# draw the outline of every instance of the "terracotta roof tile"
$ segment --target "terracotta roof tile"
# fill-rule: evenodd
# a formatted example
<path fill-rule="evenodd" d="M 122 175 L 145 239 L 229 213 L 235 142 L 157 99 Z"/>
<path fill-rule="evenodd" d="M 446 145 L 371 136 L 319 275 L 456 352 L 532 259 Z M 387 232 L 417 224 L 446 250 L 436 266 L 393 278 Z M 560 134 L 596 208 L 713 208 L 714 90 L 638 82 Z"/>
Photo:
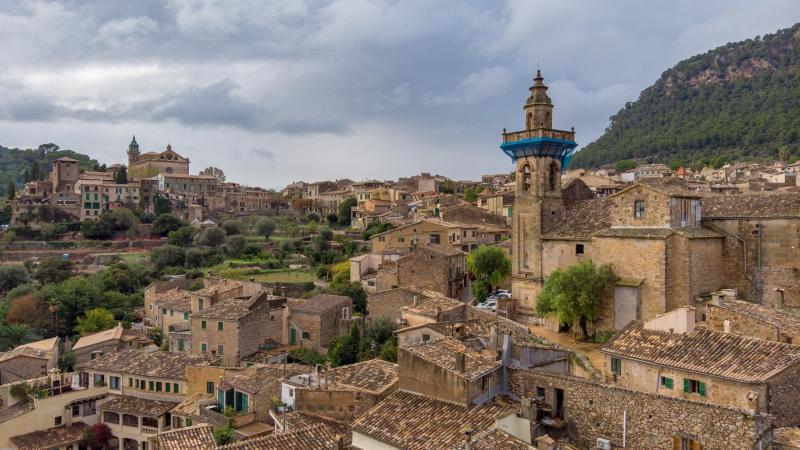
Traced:
<path fill-rule="evenodd" d="M 702 213 L 703 219 L 719 219 L 758 218 L 772 219 L 787 218 L 800 218 L 800 193 L 750 193 L 746 194 L 712 195 L 705 197 L 702 201 Z"/>
<path fill-rule="evenodd" d="M 472 450 L 532 450 L 536 448 L 498 428 L 490 428 L 474 436 L 470 448 Z M 455 448 L 461 450 L 467 448 L 465 443 Z"/>
<path fill-rule="evenodd" d="M 612 200 L 607 198 L 599 198 L 597 199 L 589 199 L 576 202 L 566 210 L 566 214 L 563 220 L 543 235 L 543 239 L 590 239 L 593 233 L 611 226 L 611 216 L 610 216 Z"/>
<path fill-rule="evenodd" d="M 669 228 L 644 228 L 622 227 L 609 227 L 594 233 L 594 237 L 620 238 L 645 239 L 665 239 L 674 233 L 674 230 Z"/>
<path fill-rule="evenodd" d="M 271 392 L 280 388 L 281 380 L 284 376 L 284 364 L 266 364 L 253 366 L 237 371 L 227 371 L 223 379 L 223 385 L 231 386 L 249 393 L 254 394 L 265 392 Z M 285 377 L 290 377 L 301 374 L 309 373 L 313 371 L 313 367 L 304 365 L 294 364 L 287 364 Z"/>
<path fill-rule="evenodd" d="M 211 365 L 213 361 L 210 356 L 199 354 L 193 354 L 182 352 L 173 352 L 138 350 L 124 350 L 116 352 L 108 353 L 85 363 L 77 365 L 75 369 L 83 369 L 124 373 L 149 377 L 186 380 L 186 366 L 204 366 Z"/>
<path fill-rule="evenodd" d="M 220 447 L 218 449 L 231 450 L 295 450 L 299 449 L 310 450 L 329 450 L 337 448 L 336 436 L 331 429 L 323 424 L 317 424 L 310 427 L 288 433 L 274 434 L 262 437 L 240 441 L 236 443 Z"/>
<path fill-rule="evenodd" d="M 601 348 L 602 353 L 669 367 L 747 383 L 763 383 L 789 367 L 800 364 L 800 346 L 738 336 L 730 334 L 698 329 L 690 333 L 673 333 L 645 329 L 642 321 L 633 321 Z"/>
<path fill-rule="evenodd" d="M 217 448 L 213 435 L 213 426 L 208 424 L 201 424 L 162 432 L 150 438 L 150 441 L 157 443 L 153 447 L 162 450 L 209 450 Z"/>
<path fill-rule="evenodd" d="M 173 414 L 184 417 L 188 417 L 194 415 L 199 415 L 199 408 L 216 404 L 216 400 L 212 394 L 194 394 L 189 396 L 174 407 L 170 412 Z"/>
<path fill-rule="evenodd" d="M 736 314 L 748 316 L 762 322 L 774 325 L 781 329 L 782 333 L 800 336 L 800 315 L 792 312 L 778 310 L 743 300 L 737 300 L 725 299 L 721 305 L 708 304 L 707 309 L 719 308 L 731 311 Z"/>
<path fill-rule="evenodd" d="M 363 362 L 342 366 L 332 369 L 335 377 L 335 384 L 328 385 L 328 388 L 333 388 L 337 385 L 353 389 L 364 391 L 375 394 L 379 394 L 385 390 L 390 388 L 398 382 L 398 365 L 378 359 L 373 359 Z"/>
<path fill-rule="evenodd" d="M 64 425 L 46 429 L 12 437 L 11 440 L 16 448 L 20 450 L 43 450 L 70 446 L 83 440 L 86 433 L 90 430 L 90 426 L 83 422 L 76 422 L 69 425 Z"/>
<path fill-rule="evenodd" d="M 419 450 L 453 448 L 462 444 L 464 439 L 463 430 L 465 426 L 470 426 L 476 434 L 494 426 L 496 417 L 513 413 L 518 406 L 509 397 L 498 396 L 478 406 L 467 407 L 404 391 L 393 393 L 354 422 L 352 426 L 354 431 L 370 437 L 386 444 L 407 450 Z"/>
<path fill-rule="evenodd" d="M 179 404 L 176 402 L 151 400 L 139 397 L 125 395 L 121 395 L 113 398 L 98 406 L 99 410 L 156 417 L 160 416 L 168 412 Z"/>
<path fill-rule="evenodd" d="M 502 366 L 502 362 L 487 354 L 470 349 L 457 339 L 445 337 L 419 343 L 404 345 L 401 349 L 408 351 L 444 369 L 471 380 L 479 377 Z M 457 353 L 465 353 L 465 365 L 463 373 L 459 372 L 456 367 Z"/>
<path fill-rule="evenodd" d="M 401 311 L 420 315 L 432 318 L 437 319 L 437 312 L 446 312 L 458 308 L 466 307 L 464 303 L 460 301 L 446 297 L 436 292 L 415 289 L 411 288 L 412 291 L 421 293 L 421 297 L 418 297 L 416 305 L 408 305 L 400 308 Z"/>

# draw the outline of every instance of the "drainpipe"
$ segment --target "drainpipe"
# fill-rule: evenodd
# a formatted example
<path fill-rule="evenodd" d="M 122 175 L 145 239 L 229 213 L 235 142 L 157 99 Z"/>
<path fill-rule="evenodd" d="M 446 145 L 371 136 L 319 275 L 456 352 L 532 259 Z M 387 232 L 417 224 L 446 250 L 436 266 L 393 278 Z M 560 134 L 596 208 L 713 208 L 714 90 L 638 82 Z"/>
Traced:
<path fill-rule="evenodd" d="M 623 412 L 623 427 L 622 446 L 623 448 L 627 448 L 626 444 L 627 424 L 627 410 L 626 408 Z"/>

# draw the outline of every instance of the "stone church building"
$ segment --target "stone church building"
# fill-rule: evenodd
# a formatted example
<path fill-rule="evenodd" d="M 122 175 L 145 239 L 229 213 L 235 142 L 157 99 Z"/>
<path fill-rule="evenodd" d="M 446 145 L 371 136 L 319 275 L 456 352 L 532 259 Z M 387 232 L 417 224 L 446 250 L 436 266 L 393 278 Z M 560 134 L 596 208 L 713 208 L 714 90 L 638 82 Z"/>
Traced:
<path fill-rule="evenodd" d="M 610 264 L 619 279 L 595 327 L 604 330 L 621 329 L 633 320 L 647 320 L 682 306 L 699 304 L 713 292 L 725 288 L 736 288 L 741 298 L 763 305 L 800 311 L 800 193 L 716 194 L 711 192 L 689 190 L 683 180 L 675 178 L 645 178 L 606 198 L 596 198 L 580 180 L 573 180 L 562 187 L 561 176 L 575 148 L 574 132 L 552 129 L 552 104 L 541 76 L 538 72 L 524 109 L 526 130 L 503 134 L 502 150 L 515 162 L 517 192 L 513 208 L 512 229 L 512 290 L 522 320 L 541 321 L 535 314 L 536 298 L 548 276 L 554 271 L 590 259 L 597 264 Z"/>

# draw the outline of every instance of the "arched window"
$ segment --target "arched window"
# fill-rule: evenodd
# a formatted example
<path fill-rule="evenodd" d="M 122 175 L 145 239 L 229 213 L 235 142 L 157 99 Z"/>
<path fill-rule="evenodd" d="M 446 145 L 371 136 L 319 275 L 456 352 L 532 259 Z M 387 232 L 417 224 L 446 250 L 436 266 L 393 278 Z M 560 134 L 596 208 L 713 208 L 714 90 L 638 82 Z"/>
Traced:
<path fill-rule="evenodd" d="M 166 173 L 171 174 L 173 173 L 173 168 L 171 167 L 167 167 L 166 169 Z"/>
<path fill-rule="evenodd" d="M 530 112 L 527 113 L 526 122 L 526 129 L 532 129 L 533 127 L 533 114 Z"/>
<path fill-rule="evenodd" d="M 558 190 L 559 186 L 559 171 L 557 163 L 553 162 L 549 165 L 548 180 L 548 190 L 553 191 Z"/>
<path fill-rule="evenodd" d="M 531 185 L 530 179 L 531 177 L 531 172 L 529 164 L 525 164 L 522 168 L 520 174 L 522 178 L 522 185 L 523 191 L 530 191 Z"/>

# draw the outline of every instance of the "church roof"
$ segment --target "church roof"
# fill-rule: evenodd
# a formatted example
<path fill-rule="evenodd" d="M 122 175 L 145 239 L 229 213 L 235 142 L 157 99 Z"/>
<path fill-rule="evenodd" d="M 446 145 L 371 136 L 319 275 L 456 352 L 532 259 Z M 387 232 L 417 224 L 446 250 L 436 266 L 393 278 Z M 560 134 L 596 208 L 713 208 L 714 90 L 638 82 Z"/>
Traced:
<path fill-rule="evenodd" d="M 563 239 L 588 240 L 594 233 L 611 226 L 611 218 L 612 200 L 608 198 L 595 198 L 580 201 L 573 203 L 571 207 L 566 210 L 566 214 L 563 221 L 562 221 L 542 236 L 543 239 L 550 239 L 554 240 Z"/>

